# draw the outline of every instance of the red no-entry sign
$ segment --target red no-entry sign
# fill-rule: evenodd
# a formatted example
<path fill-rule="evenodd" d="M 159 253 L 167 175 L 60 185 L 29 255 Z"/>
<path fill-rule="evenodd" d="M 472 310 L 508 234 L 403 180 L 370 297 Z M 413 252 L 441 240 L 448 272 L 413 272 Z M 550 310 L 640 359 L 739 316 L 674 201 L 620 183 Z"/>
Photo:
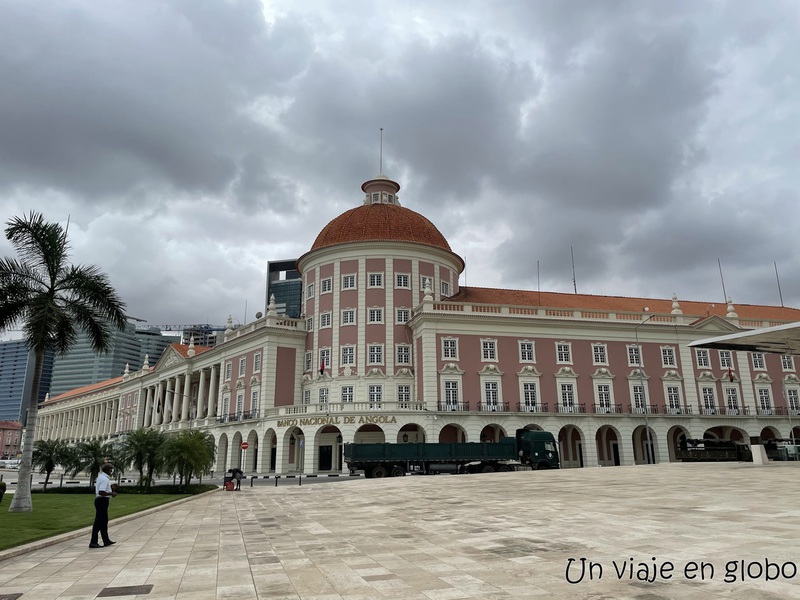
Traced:
<path fill-rule="evenodd" d="M 248 449 L 249 445 L 248 442 L 242 442 L 241 447 L 242 450 L 244 450 Z"/>

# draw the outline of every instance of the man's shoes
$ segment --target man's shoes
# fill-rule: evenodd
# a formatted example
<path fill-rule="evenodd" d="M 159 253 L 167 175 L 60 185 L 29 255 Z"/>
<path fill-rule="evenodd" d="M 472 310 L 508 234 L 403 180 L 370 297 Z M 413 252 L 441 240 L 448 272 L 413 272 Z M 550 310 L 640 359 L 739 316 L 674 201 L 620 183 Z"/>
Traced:
<path fill-rule="evenodd" d="M 89 546 L 90 549 L 100 548 L 104 547 L 97 543 L 90 543 Z"/>
<path fill-rule="evenodd" d="M 109 541 L 104 543 L 104 546 L 110 546 L 116 544 L 116 542 L 114 541 Z"/>

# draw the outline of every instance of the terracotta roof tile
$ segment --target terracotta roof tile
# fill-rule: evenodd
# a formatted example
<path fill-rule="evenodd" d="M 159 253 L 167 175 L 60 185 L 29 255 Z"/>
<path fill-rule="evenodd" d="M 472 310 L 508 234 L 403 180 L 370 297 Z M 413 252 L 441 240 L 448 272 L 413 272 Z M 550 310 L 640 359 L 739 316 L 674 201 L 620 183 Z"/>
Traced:
<path fill-rule="evenodd" d="M 123 381 L 123 377 L 120 376 L 100 382 L 73 389 L 57 396 L 50 398 L 47 404 L 68 399 L 72 397 L 84 395 L 94 391 L 115 385 Z"/>
<path fill-rule="evenodd" d="M 643 312 L 646 306 L 649 313 L 668 314 L 672 311 L 672 299 L 643 298 L 548 292 L 471 287 L 461 287 L 458 293 L 445 301 L 450 302 L 522 306 L 626 312 Z M 733 303 L 734 309 L 741 319 L 788 321 L 800 321 L 800 309 L 773 306 L 740 304 Z M 692 301 L 678 299 L 683 314 L 688 315 L 707 316 L 714 315 L 725 317 L 727 310 L 727 303 Z"/>
<path fill-rule="evenodd" d="M 175 342 L 174 342 L 169 345 L 185 358 L 189 358 L 188 354 L 189 346 L 185 345 Z M 212 349 L 214 347 L 201 346 L 195 345 L 194 348 L 195 352 L 195 356 L 202 353 Z"/>
<path fill-rule="evenodd" d="M 13 430 L 22 429 L 22 423 L 18 421 L 4 420 L 0 420 L 0 430 Z"/>

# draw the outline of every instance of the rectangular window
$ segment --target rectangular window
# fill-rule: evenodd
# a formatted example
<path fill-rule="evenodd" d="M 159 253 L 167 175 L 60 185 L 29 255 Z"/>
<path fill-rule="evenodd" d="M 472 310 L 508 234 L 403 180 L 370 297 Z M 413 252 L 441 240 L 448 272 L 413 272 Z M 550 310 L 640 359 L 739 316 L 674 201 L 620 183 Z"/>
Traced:
<path fill-rule="evenodd" d="M 372 288 L 377 287 L 383 287 L 383 273 L 369 273 L 368 276 L 368 287 Z"/>
<path fill-rule="evenodd" d="M 306 328 L 307 332 L 309 332 L 313 331 L 313 317 L 308 317 L 306 320 Z"/>
<path fill-rule="evenodd" d="M 661 347 L 662 361 L 662 367 L 672 367 L 676 366 L 675 355 L 674 348 L 670 347 Z"/>
<path fill-rule="evenodd" d="M 800 392 L 796 389 L 787 389 L 788 406 L 791 415 L 796 416 L 800 411 Z"/>
<path fill-rule="evenodd" d="M 259 415 L 259 391 L 254 389 L 251 393 L 251 399 L 250 410 L 252 418 L 257 418 Z"/>
<path fill-rule="evenodd" d="M 353 386 L 343 386 L 341 389 L 341 403 L 352 403 L 354 399 L 353 396 Z"/>
<path fill-rule="evenodd" d="M 409 408 L 411 398 L 410 385 L 399 385 L 397 389 L 397 398 L 401 408 Z"/>
<path fill-rule="evenodd" d="M 607 348 L 605 344 L 592 344 L 593 358 L 593 364 L 598 365 L 607 365 Z"/>
<path fill-rule="evenodd" d="M 319 350 L 320 368 L 323 369 L 331 367 L 330 356 L 330 349 L 325 348 Z"/>
<path fill-rule="evenodd" d="M 442 355 L 444 359 L 458 359 L 458 339 L 442 339 Z"/>
<path fill-rule="evenodd" d="M 340 361 L 342 365 L 356 365 L 355 356 L 355 346 L 342 346 L 340 353 Z"/>
<path fill-rule="evenodd" d="M 383 308 L 369 308 L 368 311 L 368 323 L 383 323 Z"/>
<path fill-rule="evenodd" d="M 758 396 L 760 409 L 762 414 L 772 414 L 771 397 L 769 388 L 758 388 Z"/>
<path fill-rule="evenodd" d="M 633 392 L 634 406 L 634 412 L 639 413 L 644 413 L 646 409 L 646 403 L 645 390 L 642 385 L 633 385 L 632 388 Z"/>
<path fill-rule="evenodd" d="M 574 388 L 573 384 L 560 384 L 560 391 L 561 407 L 564 409 L 568 409 L 564 412 L 572 412 L 574 408 L 575 404 L 575 399 Z"/>
<path fill-rule="evenodd" d="M 407 365 L 411 364 L 411 346 L 407 345 L 398 345 L 396 348 L 396 360 L 397 364 Z"/>
<path fill-rule="evenodd" d="M 666 390 L 667 394 L 667 406 L 668 414 L 681 414 L 681 405 L 680 390 L 678 386 L 668 386 Z"/>
<path fill-rule="evenodd" d="M 763 353 L 753 353 L 752 356 L 753 368 L 757 370 L 765 370 L 765 361 Z"/>
<path fill-rule="evenodd" d="M 527 382 L 523 384 L 523 390 L 524 412 L 537 412 L 537 391 L 535 382 Z"/>
<path fill-rule="evenodd" d="M 332 280 L 331 278 L 327 278 L 322 280 L 321 281 L 321 293 L 330 293 L 332 290 Z"/>
<path fill-rule="evenodd" d="M 732 356 L 731 351 L 727 350 L 720 350 L 719 353 L 720 367 L 724 369 L 732 368 Z"/>
<path fill-rule="evenodd" d="M 407 323 L 410 319 L 410 309 L 404 308 L 397 308 L 396 311 L 396 324 L 403 324 Z"/>
<path fill-rule="evenodd" d="M 311 391 L 307 389 L 308 390 L 304 390 L 303 397 L 303 403 L 307 405 L 311 404 Z"/>
<path fill-rule="evenodd" d="M 571 364 L 571 345 L 568 343 L 556 343 L 556 349 L 557 363 L 562 364 Z"/>
<path fill-rule="evenodd" d="M 370 408 L 380 408 L 382 400 L 382 385 L 370 385 L 368 389 Z"/>
<path fill-rule="evenodd" d="M 383 346 L 379 345 L 370 345 L 368 348 L 368 364 L 383 364 Z"/>
<path fill-rule="evenodd" d="M 236 414 L 241 417 L 243 413 L 244 409 L 244 393 L 242 392 L 237 393 L 236 406 Z"/>
<path fill-rule="evenodd" d="M 525 341 L 521 341 L 519 344 L 520 358 L 520 362 L 535 362 L 534 355 L 534 346 L 533 342 Z"/>
<path fill-rule="evenodd" d="M 331 327 L 331 313 L 327 312 L 320 314 L 320 328 L 327 328 Z"/>
<path fill-rule="evenodd" d="M 496 340 L 481 340 L 482 348 L 482 361 L 497 361 L 496 344 Z"/>
<path fill-rule="evenodd" d="M 449 282 L 442 281 L 440 285 L 441 289 L 441 296 L 444 297 L 448 297 L 450 294 L 450 287 Z"/>
<path fill-rule="evenodd" d="M 703 368 L 709 368 L 710 366 L 709 354 L 707 349 L 696 349 L 696 354 L 697 366 Z"/>
<path fill-rule="evenodd" d="M 257 352 L 254 356 L 254 363 L 253 372 L 256 373 L 261 371 L 261 354 Z"/>
<path fill-rule="evenodd" d="M 355 324 L 355 309 L 346 309 L 342 311 L 342 325 L 348 325 Z"/>
<path fill-rule="evenodd" d="M 781 358 L 782 369 L 785 371 L 795 371 L 793 356 L 791 355 L 782 355 Z"/>
<path fill-rule="evenodd" d="M 241 377 L 245 375 L 246 373 L 246 358 L 243 357 L 239 359 L 239 365 L 238 376 Z"/>
<path fill-rule="evenodd" d="M 458 407 L 458 381 L 444 381 L 445 391 L 445 400 L 446 410 L 456 410 Z"/>
<path fill-rule="evenodd" d="M 427 289 L 425 288 L 430 288 L 432 294 L 433 290 L 433 278 L 431 277 L 425 276 L 421 276 L 421 287 L 423 292 Z"/>
<path fill-rule="evenodd" d="M 232 363 L 230 362 L 226 362 L 225 369 L 225 381 L 229 381 L 231 379 L 232 373 Z"/>
<path fill-rule="evenodd" d="M 610 408 L 611 400 L 610 385 L 606 384 L 597 384 L 597 399 L 598 407 L 606 410 L 603 412 L 609 412 Z"/>
<path fill-rule="evenodd" d="M 701 387 L 701 393 L 703 404 L 703 414 L 716 414 L 717 410 L 716 402 L 713 387 Z"/>
<path fill-rule="evenodd" d="M 397 288 L 410 288 L 410 276 L 407 274 L 396 274 L 396 284 L 395 284 Z"/>
<path fill-rule="evenodd" d="M 230 416 L 230 396 L 227 395 L 223 397 L 223 403 L 222 414 L 227 422 L 228 418 L 229 414 Z"/>
<path fill-rule="evenodd" d="M 484 381 L 484 401 L 486 410 L 492 411 L 496 411 L 498 407 L 498 398 L 499 394 L 498 389 L 498 383 L 495 381 Z"/>
<path fill-rule="evenodd" d="M 319 404 L 327 404 L 329 400 L 329 388 L 325 387 L 319 389 Z"/>
<path fill-rule="evenodd" d="M 738 392 L 737 388 L 733 387 L 726 387 L 725 390 L 726 402 L 726 406 L 729 411 L 738 411 L 739 406 L 738 399 Z"/>
<path fill-rule="evenodd" d="M 356 275 L 342 275 L 342 290 L 352 289 L 356 289 Z"/>
<path fill-rule="evenodd" d="M 309 372 L 312 368 L 312 352 L 310 351 L 306 351 L 305 353 L 304 370 Z"/>
<path fill-rule="evenodd" d="M 310 299 L 314 297 L 314 284 L 313 283 L 309 284 L 308 284 L 306 292 L 306 299 Z"/>
<path fill-rule="evenodd" d="M 640 346 L 636 345 L 630 345 L 627 347 L 628 353 L 628 366 L 641 366 Z"/>

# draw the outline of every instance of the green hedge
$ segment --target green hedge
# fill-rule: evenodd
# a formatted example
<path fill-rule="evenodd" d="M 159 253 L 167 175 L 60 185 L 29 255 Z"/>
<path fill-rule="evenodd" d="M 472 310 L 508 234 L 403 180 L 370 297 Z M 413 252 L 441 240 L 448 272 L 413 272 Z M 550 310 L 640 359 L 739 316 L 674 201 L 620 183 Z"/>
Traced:
<path fill-rule="evenodd" d="M 170 485 L 156 485 L 146 489 L 135 486 L 120 486 L 117 490 L 119 494 L 134 494 L 138 495 L 149 494 L 184 494 L 195 495 L 220 488 L 216 485 L 201 484 L 193 484 L 188 486 Z M 37 489 L 32 490 L 32 494 L 95 494 L 94 488 L 87 485 L 61 487 L 48 485 L 47 492 Z"/>

